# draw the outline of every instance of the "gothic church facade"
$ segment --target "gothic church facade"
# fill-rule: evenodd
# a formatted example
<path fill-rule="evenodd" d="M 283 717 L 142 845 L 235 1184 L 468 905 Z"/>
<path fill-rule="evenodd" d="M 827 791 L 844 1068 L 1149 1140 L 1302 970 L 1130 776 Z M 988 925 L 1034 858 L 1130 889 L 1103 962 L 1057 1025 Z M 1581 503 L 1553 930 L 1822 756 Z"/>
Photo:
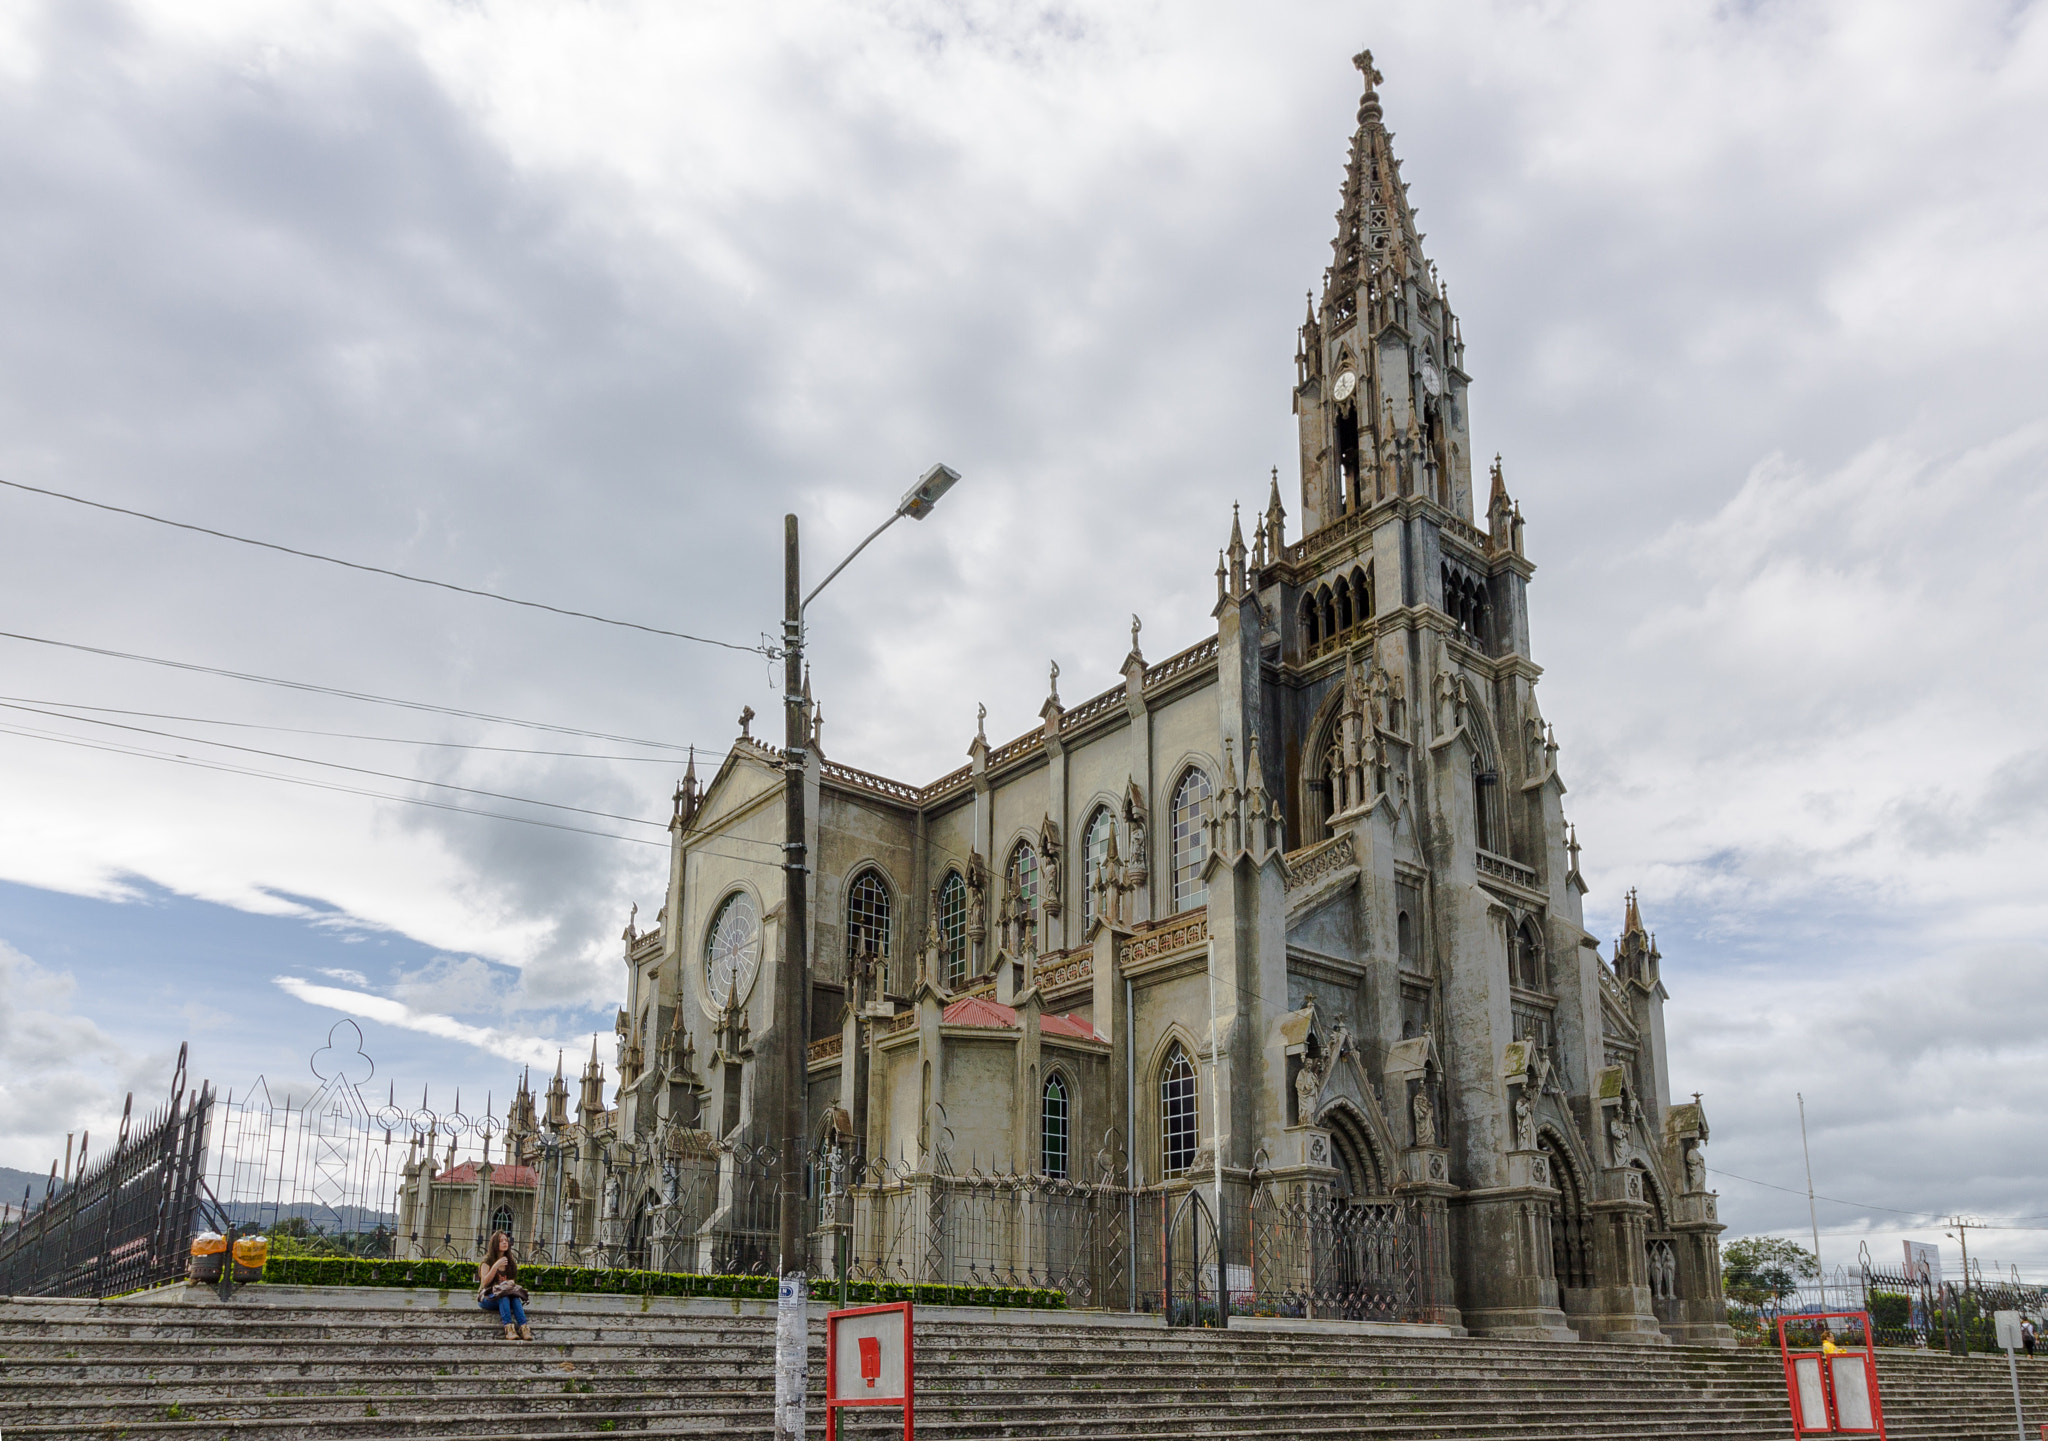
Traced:
<path fill-rule="evenodd" d="M 1624 934 L 1606 956 L 1583 924 L 1580 847 L 1563 813 L 1558 743 L 1542 715 L 1525 597 L 1534 569 L 1498 461 L 1477 514 L 1465 344 L 1406 199 L 1368 53 L 1330 269 L 1302 327 L 1291 398 L 1300 434 L 1298 503 L 1291 517 L 1275 475 L 1262 515 L 1230 523 L 1208 634 L 1165 660 L 1147 658 L 1136 622 L 1119 683 L 1071 707 L 1052 688 L 1035 729 L 997 745 L 977 732 L 964 767 L 919 786 L 808 754 L 803 760 L 811 873 L 808 1014 L 777 1015 L 784 754 L 744 733 L 701 791 L 693 772 L 676 798 L 669 888 L 656 930 L 629 933 L 616 1110 L 585 1103 L 580 1125 L 625 1153 L 679 1127 L 713 1142 L 770 1137 L 776 1048 L 798 1035 L 809 1051 L 807 1110 L 816 1133 L 916 1165 L 940 1142 L 985 1166 L 1064 1177 L 1107 1146 L 1142 1187 L 1311 1183 L 1337 1198 L 1403 1196 L 1433 1219 L 1449 1323 L 1493 1336 L 1727 1341 L 1702 1109 L 1669 1089 L 1659 952 L 1630 897 Z"/>

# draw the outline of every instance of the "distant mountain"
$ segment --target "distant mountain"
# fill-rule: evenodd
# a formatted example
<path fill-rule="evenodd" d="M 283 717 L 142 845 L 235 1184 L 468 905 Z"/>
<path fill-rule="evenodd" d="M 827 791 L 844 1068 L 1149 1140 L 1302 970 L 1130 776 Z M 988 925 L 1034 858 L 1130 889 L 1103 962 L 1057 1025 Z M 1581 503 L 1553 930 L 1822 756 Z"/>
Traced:
<path fill-rule="evenodd" d="M 49 1179 L 47 1171 L 38 1173 L 0 1166 L 0 1202 L 12 1206 L 20 1206 L 25 1188 L 29 1191 L 31 1208 L 42 1205 Z M 61 1179 L 57 1189 L 60 1194 L 64 1188 Z"/>
<path fill-rule="evenodd" d="M 268 1230 L 283 1221 L 302 1216 L 315 1230 L 324 1234 L 355 1234 L 373 1231 L 379 1227 L 394 1231 L 398 1221 L 395 1213 L 376 1211 L 353 1205 L 329 1208 L 309 1203 L 287 1203 L 283 1204 L 235 1202 L 225 1207 L 229 1218 L 238 1229 L 249 1228 Z"/>

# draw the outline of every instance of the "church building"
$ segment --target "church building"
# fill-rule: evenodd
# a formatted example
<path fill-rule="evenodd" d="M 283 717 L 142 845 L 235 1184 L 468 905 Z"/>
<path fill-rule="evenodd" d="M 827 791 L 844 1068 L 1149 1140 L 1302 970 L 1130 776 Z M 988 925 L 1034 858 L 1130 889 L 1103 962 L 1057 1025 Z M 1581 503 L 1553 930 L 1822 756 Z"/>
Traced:
<path fill-rule="evenodd" d="M 1286 1187 L 1334 1208 L 1401 1202 L 1426 1240 L 1437 1322 L 1488 1336 L 1726 1343 L 1715 1197 L 1706 1187 L 1703 1108 L 1670 1090 L 1660 952 L 1630 893 L 1623 935 L 1608 950 L 1584 927 L 1581 846 L 1565 817 L 1559 742 L 1543 716 L 1526 597 L 1535 569 L 1500 460 L 1475 465 L 1466 343 L 1416 226 L 1368 54 L 1330 263 L 1302 326 L 1289 399 L 1299 424 L 1298 488 L 1272 477 L 1260 511 L 1228 519 L 1210 617 L 1137 624 L 1117 681 L 1071 704 L 1051 684 L 1037 726 L 1011 739 L 974 734 L 963 766 L 919 784 L 828 760 L 814 742 L 802 757 L 810 873 L 807 1013 L 778 1015 L 785 755 L 746 730 L 705 785 L 692 772 L 675 798 L 669 883 L 657 928 L 627 933 L 616 1108 L 584 1107 L 608 1154 L 643 1157 L 640 1178 L 580 1225 L 589 1237 L 662 1201 L 660 1157 L 685 1132 L 696 1151 L 772 1140 L 779 1046 L 805 1044 L 812 1138 L 907 1168 L 966 1167 L 1055 1182 L 1112 1172 L 1132 1192 L 1240 1197 Z M 1160 628 L 1200 638 L 1156 660 L 1142 642 Z"/>

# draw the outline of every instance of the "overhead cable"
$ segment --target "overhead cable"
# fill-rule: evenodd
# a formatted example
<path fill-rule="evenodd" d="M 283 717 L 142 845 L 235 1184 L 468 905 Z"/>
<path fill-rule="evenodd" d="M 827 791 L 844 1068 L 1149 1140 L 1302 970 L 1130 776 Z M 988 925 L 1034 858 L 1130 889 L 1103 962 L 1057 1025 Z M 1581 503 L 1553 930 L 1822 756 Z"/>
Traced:
<path fill-rule="evenodd" d="M 132 725 L 108 720 L 27 706 L 0 703 L 0 709 L 80 722 L 160 738 L 199 744 L 264 757 L 323 767 L 367 776 L 465 793 L 492 799 L 507 800 L 665 830 L 665 823 L 561 803 L 547 801 L 345 764 Z"/>
<path fill-rule="evenodd" d="M 352 700 L 548 732 L 684 753 L 690 747 L 680 744 L 545 723 L 440 705 L 249 673 L 19 633 L 0 631 L 0 637 L 181 670 Z"/>
<path fill-rule="evenodd" d="M 665 842 L 608 832 L 538 818 L 484 810 L 431 799 L 393 795 L 344 784 L 282 774 L 229 763 L 212 761 L 116 743 L 94 741 L 0 723 L 0 734 L 9 734 L 94 750 L 151 759 L 220 772 L 242 775 L 353 795 L 485 817 L 665 849 Z"/>
<path fill-rule="evenodd" d="M 51 489 L 0 479 L 0 485 L 200 534 L 351 569 L 551 613 L 747 653 L 764 654 L 768 648 L 762 645 L 748 645 L 627 621 L 348 560 L 176 520 Z"/>
<path fill-rule="evenodd" d="M 360 741 L 516 755 L 650 763 L 673 767 L 675 758 L 664 756 L 644 756 L 486 745 L 478 743 L 387 736 L 155 712 L 33 697 L 0 696 L 0 702 L 168 721 Z"/>
<path fill-rule="evenodd" d="M 420 797 L 393 794 L 341 783 L 285 774 L 232 763 L 185 756 L 117 742 L 91 740 L 0 723 L 0 733 L 137 758 L 151 759 L 185 766 L 403 804 L 516 823 L 652 847 L 667 849 L 669 842 L 608 832 L 556 821 L 488 810 Z M 739 862 L 748 862 L 751 858 L 700 846 L 693 849 Z"/>

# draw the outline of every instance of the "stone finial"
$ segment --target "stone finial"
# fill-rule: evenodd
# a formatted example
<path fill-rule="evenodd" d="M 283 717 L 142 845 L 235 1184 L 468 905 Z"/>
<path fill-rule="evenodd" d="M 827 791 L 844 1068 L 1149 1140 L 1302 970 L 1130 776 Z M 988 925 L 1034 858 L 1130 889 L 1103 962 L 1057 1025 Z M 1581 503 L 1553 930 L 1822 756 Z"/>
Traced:
<path fill-rule="evenodd" d="M 751 723 L 756 714 L 751 705 L 746 705 L 739 716 L 741 739 L 752 739 L 750 729 Z"/>
<path fill-rule="evenodd" d="M 1057 685 L 1060 669 L 1057 659 L 1050 660 L 1049 697 L 1052 702 L 1057 704 L 1059 700 Z"/>
<path fill-rule="evenodd" d="M 1142 622 L 1138 613 L 1133 613 L 1131 617 L 1131 654 L 1142 659 L 1142 654 L 1140 646 L 1140 633 L 1142 629 Z"/>

